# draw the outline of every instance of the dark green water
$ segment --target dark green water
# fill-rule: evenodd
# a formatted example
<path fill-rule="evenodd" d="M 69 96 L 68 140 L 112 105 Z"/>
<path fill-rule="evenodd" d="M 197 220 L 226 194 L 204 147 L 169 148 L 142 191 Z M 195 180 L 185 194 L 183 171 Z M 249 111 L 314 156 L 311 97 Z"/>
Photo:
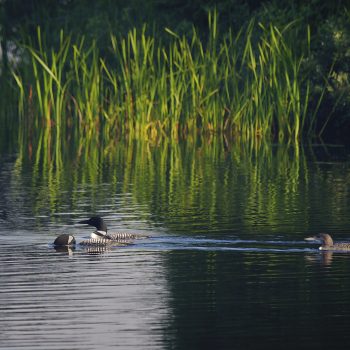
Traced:
<path fill-rule="evenodd" d="M 303 237 L 322 231 L 332 233 L 335 240 L 350 240 L 349 220 L 350 212 L 350 157 L 344 147 L 306 147 L 263 145 L 229 145 L 220 139 L 155 144 L 144 142 L 86 143 L 69 148 L 65 151 L 45 147 L 45 140 L 33 147 L 26 144 L 16 153 L 2 153 L 0 167 L 0 221 L 1 225 L 0 268 L 0 349 L 7 349 L 265 349 L 273 347 L 309 349 L 323 348 L 342 349 L 350 339 L 348 328 L 350 321 L 350 253 L 323 254 Z M 103 215 L 110 230 L 123 230 L 148 234 L 152 238 L 136 241 L 133 245 L 98 252 L 80 248 L 57 253 L 51 244 L 58 233 L 70 232 L 79 240 L 88 237 L 91 230 L 76 223 L 94 214 Z"/>

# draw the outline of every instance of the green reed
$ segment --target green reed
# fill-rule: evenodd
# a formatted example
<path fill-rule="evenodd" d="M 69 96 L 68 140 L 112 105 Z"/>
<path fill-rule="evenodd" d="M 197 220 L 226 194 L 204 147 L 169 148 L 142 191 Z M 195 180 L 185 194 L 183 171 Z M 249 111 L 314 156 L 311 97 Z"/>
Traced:
<path fill-rule="evenodd" d="M 133 28 L 126 37 L 120 37 L 112 33 L 109 54 L 102 56 L 95 42 L 86 43 L 84 37 L 74 40 L 61 32 L 57 49 L 50 48 L 45 41 L 39 27 L 36 42 L 31 41 L 25 45 L 32 65 L 12 74 L 19 88 L 19 110 L 23 118 L 32 119 L 35 126 L 44 125 L 54 128 L 57 133 L 72 127 L 84 133 L 102 131 L 107 138 L 123 134 L 144 138 L 155 138 L 161 135 L 170 135 L 176 138 L 180 136 L 198 132 L 223 132 L 248 138 L 254 138 L 258 136 L 297 139 L 302 135 L 308 112 L 310 90 L 307 76 L 301 74 L 302 62 L 309 53 L 310 41 L 309 30 L 299 46 L 298 23 L 294 22 L 283 28 L 252 22 L 235 34 L 230 30 L 220 35 L 216 11 L 208 16 L 209 30 L 208 39 L 204 42 L 194 27 L 190 36 L 181 36 L 166 28 L 170 40 L 165 44 L 148 33 L 145 26 L 140 32 Z"/>

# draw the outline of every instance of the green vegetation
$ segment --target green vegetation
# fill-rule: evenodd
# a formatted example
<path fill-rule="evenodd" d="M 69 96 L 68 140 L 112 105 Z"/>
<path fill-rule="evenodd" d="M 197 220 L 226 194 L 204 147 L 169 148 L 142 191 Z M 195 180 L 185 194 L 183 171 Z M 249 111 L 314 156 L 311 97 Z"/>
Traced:
<path fill-rule="evenodd" d="M 309 79 L 301 72 L 301 65 L 310 48 L 310 33 L 306 27 L 304 40 L 297 46 L 299 24 L 291 23 L 281 29 L 271 25 L 267 27 L 252 20 L 247 27 L 235 34 L 231 30 L 220 35 L 218 31 L 217 12 L 209 14 L 209 40 L 203 43 L 194 27 L 190 37 L 179 36 L 166 27 L 170 37 L 166 45 L 146 33 L 145 28 L 140 32 L 133 28 L 124 39 L 111 34 L 112 57 L 108 61 L 101 56 L 95 42 L 85 43 L 85 37 L 75 40 L 61 31 L 58 49 L 49 49 L 39 27 L 36 42 L 30 42 L 25 46 L 32 64 L 14 75 L 19 89 L 19 108 L 22 126 L 30 120 L 35 128 L 40 126 L 53 128 L 58 135 L 69 128 L 75 127 L 85 134 L 88 130 L 104 130 L 108 136 L 120 134 L 130 134 L 138 138 L 149 137 L 153 138 L 161 134 L 176 137 L 198 132 L 225 132 L 247 138 L 259 136 L 298 139 L 305 128 L 309 96 Z M 313 120 L 308 123 L 309 132 L 313 131 Z"/>
<path fill-rule="evenodd" d="M 349 14 L 345 5 L 336 1 L 330 4 L 315 0 L 313 8 L 303 2 L 271 1 L 242 3 L 238 1 L 200 2 L 193 0 L 188 2 L 155 0 L 145 3 L 142 11 L 136 11 L 141 2 L 134 0 L 116 4 L 108 0 L 99 0 L 87 8 L 83 0 L 53 3 L 49 8 L 44 1 L 4 0 L 1 15 L 0 39 L 3 50 L 13 40 L 21 61 L 12 70 L 12 87 L 16 87 L 16 97 L 19 119 L 11 117 L 12 129 L 17 120 L 22 132 L 32 135 L 40 132 L 38 128 L 49 128 L 58 142 L 69 135 L 84 136 L 88 133 L 99 133 L 106 139 L 128 136 L 132 138 L 187 137 L 191 134 L 223 133 L 228 137 L 248 139 L 259 137 L 276 140 L 296 140 L 329 134 L 329 130 L 346 130 L 349 102 L 348 56 Z M 5 54 L 2 68 L 9 66 L 10 59 Z"/>

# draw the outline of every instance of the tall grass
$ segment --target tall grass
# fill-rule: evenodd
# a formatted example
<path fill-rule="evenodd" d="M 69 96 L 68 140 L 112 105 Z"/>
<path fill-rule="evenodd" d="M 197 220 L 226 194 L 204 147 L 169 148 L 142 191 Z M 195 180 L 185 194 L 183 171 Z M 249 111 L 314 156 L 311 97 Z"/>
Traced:
<path fill-rule="evenodd" d="M 294 22 L 281 28 L 252 21 L 237 33 L 230 31 L 220 34 L 216 11 L 208 15 L 209 31 L 208 39 L 203 41 L 194 27 L 189 36 L 179 36 L 168 28 L 169 40 L 166 44 L 147 34 L 146 26 L 140 32 L 133 28 L 126 37 L 120 37 L 111 32 L 110 49 L 108 56 L 102 56 L 95 42 L 87 43 L 84 37 L 75 40 L 61 32 L 59 48 L 53 49 L 45 41 L 39 27 L 36 42 L 30 42 L 25 46 L 31 63 L 13 74 L 19 89 L 18 103 L 21 115 L 36 126 L 41 125 L 52 128 L 58 133 L 74 127 L 80 133 L 104 132 L 107 137 L 124 134 L 142 138 L 155 138 L 161 135 L 170 135 L 176 138 L 183 134 L 187 135 L 199 132 L 224 132 L 233 136 L 238 135 L 248 139 L 262 136 L 283 139 L 298 139 L 302 134 L 308 114 L 309 96 L 308 78 L 301 71 L 303 60 L 308 54 L 310 45 L 310 33 L 307 29 L 304 40 L 299 40 L 300 23 Z"/>

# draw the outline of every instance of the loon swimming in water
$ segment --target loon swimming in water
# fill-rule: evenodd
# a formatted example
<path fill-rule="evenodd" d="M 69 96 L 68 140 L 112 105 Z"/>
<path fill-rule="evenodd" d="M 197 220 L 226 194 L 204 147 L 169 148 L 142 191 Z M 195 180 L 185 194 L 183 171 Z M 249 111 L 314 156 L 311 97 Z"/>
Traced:
<path fill-rule="evenodd" d="M 112 246 L 124 246 L 130 244 L 133 239 L 147 238 L 149 236 L 135 234 L 126 232 L 107 233 L 107 227 L 104 221 L 101 217 L 96 216 L 91 218 L 88 220 L 79 221 L 78 223 L 83 224 L 87 224 L 96 227 L 96 231 L 91 234 L 90 239 L 84 240 L 79 243 L 79 245 L 88 247 L 89 246 L 93 247 Z M 55 239 L 54 244 L 55 247 L 71 247 L 77 244 L 74 236 L 69 234 L 61 234 Z"/>
<path fill-rule="evenodd" d="M 107 233 L 107 227 L 104 221 L 101 217 L 97 216 L 94 216 L 87 220 L 80 221 L 77 223 L 83 224 L 87 224 L 91 226 L 94 226 L 97 230 L 92 233 L 91 234 L 91 238 L 94 239 L 109 239 L 113 241 L 119 240 L 123 240 L 138 239 L 148 238 L 148 236 L 144 235 L 140 235 L 132 233 L 127 232 L 123 232 Z"/>
<path fill-rule="evenodd" d="M 305 238 L 305 240 L 310 241 L 317 241 L 322 243 L 322 244 L 319 248 L 320 250 L 324 250 L 329 251 L 329 250 L 336 251 L 350 251 L 350 242 L 346 243 L 347 242 L 335 243 L 334 244 L 333 240 L 329 234 L 323 233 L 321 233 L 315 236 Z"/>
<path fill-rule="evenodd" d="M 76 244 L 76 240 L 75 240 L 74 236 L 67 234 L 61 234 L 55 239 L 54 244 L 56 246 L 62 246 L 60 247 L 67 246 L 73 246 Z"/>

